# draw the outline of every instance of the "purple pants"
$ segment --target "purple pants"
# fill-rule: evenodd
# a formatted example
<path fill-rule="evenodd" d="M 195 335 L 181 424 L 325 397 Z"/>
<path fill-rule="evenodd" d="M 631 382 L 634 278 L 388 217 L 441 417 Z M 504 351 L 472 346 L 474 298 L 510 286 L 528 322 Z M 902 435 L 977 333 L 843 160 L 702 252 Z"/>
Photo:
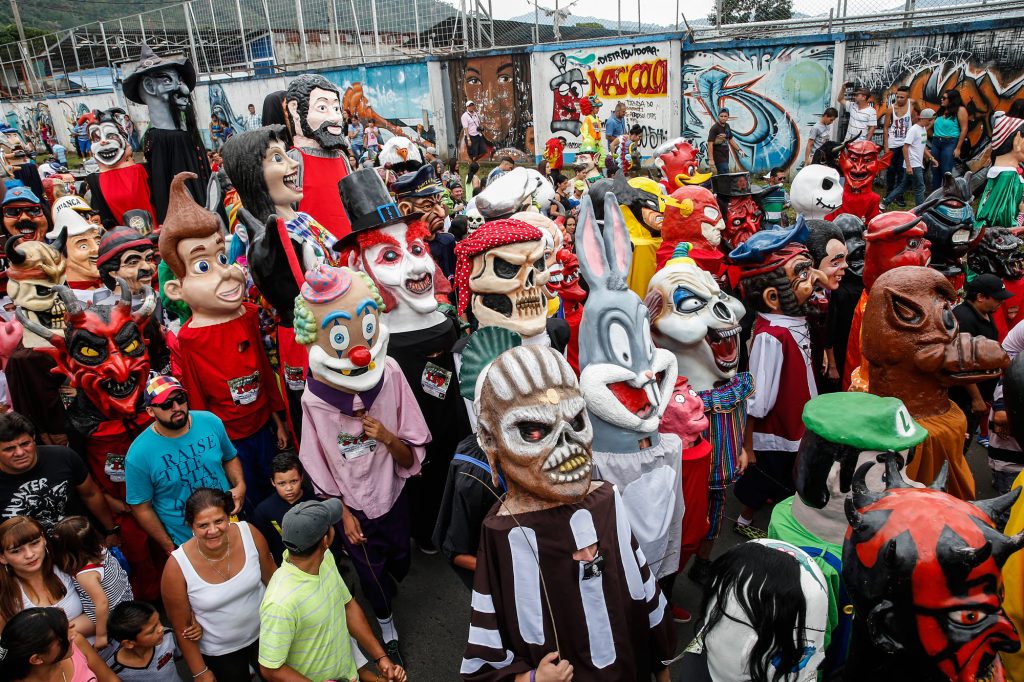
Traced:
<path fill-rule="evenodd" d="M 391 602 L 397 592 L 398 585 L 407 574 L 410 567 L 410 540 L 411 524 L 407 490 L 403 489 L 392 508 L 382 516 L 374 519 L 368 519 L 362 511 L 349 507 L 350 511 L 360 523 L 366 542 L 360 545 L 351 544 L 344 532 L 343 524 L 339 523 L 335 528 L 345 548 L 352 560 L 364 594 L 370 602 L 377 618 L 385 618 L 391 614 Z"/>

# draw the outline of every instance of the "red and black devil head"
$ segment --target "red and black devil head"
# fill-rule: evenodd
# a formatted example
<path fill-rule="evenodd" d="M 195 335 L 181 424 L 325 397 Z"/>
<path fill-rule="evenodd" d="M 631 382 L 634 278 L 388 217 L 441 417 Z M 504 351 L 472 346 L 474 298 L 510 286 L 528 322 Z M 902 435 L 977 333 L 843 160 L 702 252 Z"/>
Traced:
<path fill-rule="evenodd" d="M 866 244 L 864 254 L 863 279 L 866 288 L 870 289 L 876 279 L 883 273 L 900 266 L 927 266 L 930 261 L 930 242 L 925 238 L 927 227 L 923 220 L 914 213 L 903 211 L 892 211 L 877 216 L 868 223 L 865 236 Z"/>
<path fill-rule="evenodd" d="M 67 375 L 71 386 L 80 390 L 102 415 L 110 419 L 131 418 L 138 413 L 150 366 L 143 330 L 156 306 L 155 294 L 148 286 L 144 288 L 145 301 L 133 314 L 130 289 L 124 280 L 118 280 L 121 297 L 114 305 L 83 305 L 69 288 L 59 285 L 53 288 L 66 307 L 66 329 L 63 336 L 28 319 L 20 309 L 16 313 L 19 321 L 30 331 L 49 340 L 53 347 L 39 349 L 53 357 L 57 364 L 52 372 Z"/>
<path fill-rule="evenodd" d="M 879 157 L 880 146 L 869 140 L 858 140 L 846 144 L 839 156 L 838 164 L 845 179 L 845 191 L 854 193 L 869 192 L 876 176 L 880 171 L 888 167 L 892 156 L 891 151 Z"/>

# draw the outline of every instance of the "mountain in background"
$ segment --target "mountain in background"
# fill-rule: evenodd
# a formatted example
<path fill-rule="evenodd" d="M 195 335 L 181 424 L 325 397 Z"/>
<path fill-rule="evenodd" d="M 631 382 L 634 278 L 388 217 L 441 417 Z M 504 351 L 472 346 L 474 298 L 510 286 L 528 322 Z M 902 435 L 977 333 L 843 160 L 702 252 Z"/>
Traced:
<path fill-rule="evenodd" d="M 171 3 L 159 0 L 108 0 L 93 2 L 86 0 L 57 0 L 33 1 L 19 0 L 18 7 L 23 24 L 27 28 L 38 29 L 47 33 L 101 20 L 108 20 L 169 6 Z M 10 3 L 0 3 L 0 24 L 14 23 Z"/>
<path fill-rule="evenodd" d="M 606 19 L 598 17 L 578 15 L 572 12 L 567 19 L 562 22 L 564 26 L 585 25 L 597 25 L 610 30 L 617 30 L 619 26 L 617 19 Z M 643 16 L 641 15 L 642 26 L 645 32 L 670 32 L 675 30 L 674 26 L 663 25 L 643 22 Z M 534 12 L 528 12 L 508 20 L 533 24 L 535 20 Z M 540 25 L 553 25 L 553 17 L 546 16 L 542 8 L 537 19 Z M 625 31 L 631 26 L 635 29 L 636 25 L 635 17 L 631 20 L 623 17 L 622 26 Z"/>

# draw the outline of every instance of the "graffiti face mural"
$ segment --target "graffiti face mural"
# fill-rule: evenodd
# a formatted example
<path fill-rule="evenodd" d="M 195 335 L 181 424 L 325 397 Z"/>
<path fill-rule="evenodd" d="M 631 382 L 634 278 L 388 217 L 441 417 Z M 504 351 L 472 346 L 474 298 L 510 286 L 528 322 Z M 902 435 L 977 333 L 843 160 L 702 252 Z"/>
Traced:
<path fill-rule="evenodd" d="M 707 133 L 724 107 L 729 109 L 734 139 L 747 156 L 739 160 L 746 170 L 767 171 L 774 167 L 789 167 L 797 159 L 806 143 L 805 135 L 809 126 L 817 123 L 820 113 L 830 104 L 834 45 L 802 45 L 790 47 L 757 47 L 685 53 L 682 74 L 683 109 L 683 137 L 690 139 L 706 153 Z"/>
<path fill-rule="evenodd" d="M 627 131 L 634 123 L 641 126 L 640 150 L 643 156 L 650 156 L 656 148 L 667 142 L 671 111 L 669 92 L 669 42 L 631 45 L 584 48 L 556 52 L 548 59 L 538 60 L 538 83 L 543 83 L 540 99 L 544 120 L 539 120 L 537 126 L 538 144 L 543 145 L 552 137 L 565 137 L 567 153 L 576 153 L 580 146 L 580 129 L 583 116 L 580 105 L 581 100 L 594 96 L 603 102 L 601 118 L 606 118 L 620 101 L 626 105 L 625 123 Z"/>
<path fill-rule="evenodd" d="M 533 158 L 535 148 L 533 135 L 531 73 L 529 55 L 515 54 L 454 60 L 447 62 L 454 110 L 457 116 L 461 115 L 467 101 L 475 101 L 480 118 L 482 134 L 495 145 L 495 156 L 506 154 L 525 160 Z M 461 159 L 468 160 L 465 148 L 460 148 Z"/>

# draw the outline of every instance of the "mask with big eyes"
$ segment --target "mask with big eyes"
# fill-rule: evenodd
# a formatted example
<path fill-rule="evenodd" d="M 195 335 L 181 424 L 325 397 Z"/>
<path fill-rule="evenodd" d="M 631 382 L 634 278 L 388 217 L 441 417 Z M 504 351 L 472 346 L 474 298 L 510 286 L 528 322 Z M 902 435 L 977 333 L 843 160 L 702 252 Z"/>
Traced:
<path fill-rule="evenodd" d="M 728 199 L 728 203 L 726 208 L 725 225 L 722 236 L 731 249 L 743 243 L 761 228 L 763 212 L 754 200 L 749 197 L 737 197 Z"/>
<path fill-rule="evenodd" d="M 89 125 L 90 148 L 100 168 L 100 172 L 110 171 L 134 163 L 131 153 L 131 147 L 127 135 L 113 120 Z"/>
<path fill-rule="evenodd" d="M 546 323 L 546 304 L 545 287 L 550 275 L 546 265 L 543 239 L 495 247 L 479 254 L 472 259 L 472 268 L 469 283 L 472 294 L 472 310 L 481 326 L 500 326 L 514 331 L 525 337 L 532 337 L 544 331 Z"/>
<path fill-rule="evenodd" d="M 371 233 L 359 237 L 359 265 L 371 278 L 380 290 L 388 309 L 389 327 L 396 331 L 403 331 L 421 326 L 415 322 L 422 322 L 425 316 L 435 312 L 437 308 L 434 285 L 435 265 L 425 240 L 429 231 L 424 223 L 417 222 L 411 224 L 399 223 L 375 230 Z"/>
<path fill-rule="evenodd" d="M 828 166 L 813 164 L 802 168 L 794 178 L 790 192 L 792 207 L 806 219 L 821 219 L 842 206 L 843 190 L 838 171 Z"/>

